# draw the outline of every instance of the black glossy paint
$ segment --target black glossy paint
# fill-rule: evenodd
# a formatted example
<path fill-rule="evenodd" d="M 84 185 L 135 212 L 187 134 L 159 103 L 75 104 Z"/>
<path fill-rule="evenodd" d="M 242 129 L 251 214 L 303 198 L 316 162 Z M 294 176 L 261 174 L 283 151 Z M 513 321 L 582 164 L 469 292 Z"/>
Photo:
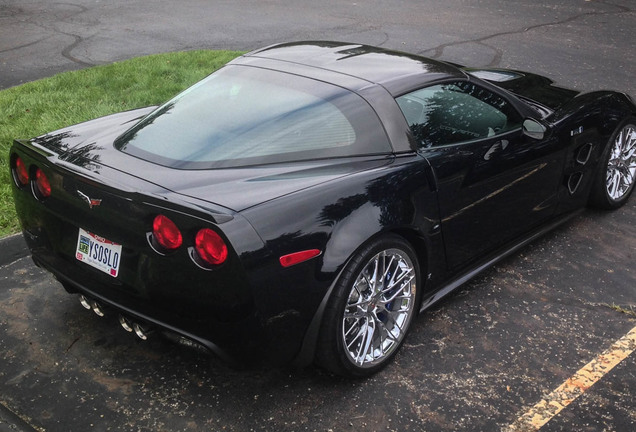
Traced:
<path fill-rule="evenodd" d="M 325 302 L 338 275 L 352 255 L 372 238 L 391 232 L 402 236 L 414 246 L 427 279 L 423 288 L 425 305 L 431 304 L 462 280 L 493 261 L 511 247 L 585 205 L 600 154 L 613 130 L 623 119 L 636 114 L 636 106 L 624 95 L 612 92 L 585 94 L 554 88 L 548 80 L 531 74 L 501 84 L 484 82 L 451 65 L 415 56 L 365 46 L 320 42 L 307 42 L 269 47 L 232 61 L 245 67 L 266 68 L 325 81 L 357 93 L 374 109 L 391 143 L 392 151 L 383 154 L 209 170 L 181 170 L 160 166 L 117 150 L 112 143 L 151 109 L 143 109 L 102 118 L 27 141 L 16 141 L 10 155 L 21 157 L 30 169 L 42 168 L 51 181 L 52 197 L 40 203 L 26 187 L 14 187 L 14 198 L 25 236 L 37 264 L 51 271 L 70 291 L 83 293 L 130 316 L 197 341 L 223 357 L 272 364 L 285 363 L 297 357 L 310 359 Z M 470 81 L 503 97 L 525 118 L 536 118 L 547 128 L 543 140 L 528 138 L 520 128 L 493 137 L 454 145 L 419 149 L 394 98 L 406 92 L 436 83 L 461 80 Z M 123 245 L 121 274 L 115 279 L 83 264 L 73 257 L 80 227 Z M 210 271 L 197 268 L 187 254 L 197 230 L 206 226 L 218 232 L 230 246 L 229 261 Z M 171 218 L 184 234 L 184 247 L 162 257 L 146 241 L 154 217 L 161 212 Z M 320 249 L 320 256 L 288 268 L 280 266 L 280 256 L 307 249 Z M 91 209 L 79 198 L 77 191 L 102 200 L 101 205 Z M 580 162 L 581 147 L 591 146 L 588 159 Z M 573 192 L 569 181 L 573 175 L 581 178 Z M 534 99 L 536 104 L 527 104 L 513 94 Z"/>

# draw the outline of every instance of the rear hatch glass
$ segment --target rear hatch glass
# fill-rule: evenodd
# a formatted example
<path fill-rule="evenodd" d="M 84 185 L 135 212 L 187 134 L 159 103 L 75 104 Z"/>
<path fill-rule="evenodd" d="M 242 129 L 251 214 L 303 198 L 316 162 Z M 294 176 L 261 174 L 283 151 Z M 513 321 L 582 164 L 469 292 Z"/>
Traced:
<path fill-rule="evenodd" d="M 223 68 L 160 107 L 116 140 L 116 146 L 119 150 L 154 163 L 179 169 L 205 169 L 221 167 L 236 167 L 334 157 L 342 157 L 388 153 L 391 148 L 380 121 L 366 101 L 354 93 L 331 84 L 291 74 L 246 66 L 233 65 Z"/>

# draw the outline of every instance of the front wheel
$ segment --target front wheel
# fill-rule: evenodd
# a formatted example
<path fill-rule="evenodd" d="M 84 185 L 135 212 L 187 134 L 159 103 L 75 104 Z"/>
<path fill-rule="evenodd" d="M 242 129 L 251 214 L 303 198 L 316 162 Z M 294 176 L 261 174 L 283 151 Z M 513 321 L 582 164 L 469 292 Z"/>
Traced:
<path fill-rule="evenodd" d="M 622 124 L 612 136 L 601 158 L 600 164 L 590 198 L 590 203 L 594 206 L 606 209 L 615 209 L 626 203 L 636 184 L 636 119 L 631 119 L 626 123 Z"/>
<path fill-rule="evenodd" d="M 351 377 L 362 377 L 371 375 L 385 366 L 393 357 L 403 342 L 413 319 L 417 313 L 420 273 L 416 256 L 411 246 L 399 236 L 386 236 L 374 241 L 356 254 L 345 269 L 336 285 L 324 317 L 316 358 L 318 364 L 335 373 Z"/>

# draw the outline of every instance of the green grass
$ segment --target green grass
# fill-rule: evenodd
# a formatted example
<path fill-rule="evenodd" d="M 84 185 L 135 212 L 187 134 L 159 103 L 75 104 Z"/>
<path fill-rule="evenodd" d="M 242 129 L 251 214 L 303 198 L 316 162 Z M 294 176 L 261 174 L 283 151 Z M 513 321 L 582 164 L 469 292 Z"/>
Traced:
<path fill-rule="evenodd" d="M 0 91 L 0 237 L 18 231 L 19 227 L 12 199 L 12 182 L 8 166 L 10 145 L 15 138 L 29 138 L 73 124 L 117 112 L 162 103 L 239 55 L 242 52 L 222 51 L 191 51 L 148 56 L 77 71 L 68 72 Z"/>
<path fill-rule="evenodd" d="M 620 313 L 622 313 L 628 315 L 632 317 L 636 317 L 636 311 L 633 306 L 631 306 L 623 307 L 614 303 L 610 304 L 603 304 L 603 305 L 612 309 Z"/>

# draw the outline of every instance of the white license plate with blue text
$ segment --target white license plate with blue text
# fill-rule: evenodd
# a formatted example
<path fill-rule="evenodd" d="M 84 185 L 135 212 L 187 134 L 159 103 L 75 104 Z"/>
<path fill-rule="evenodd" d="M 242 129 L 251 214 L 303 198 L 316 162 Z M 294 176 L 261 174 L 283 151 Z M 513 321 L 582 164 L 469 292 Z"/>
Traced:
<path fill-rule="evenodd" d="M 122 245 L 116 243 L 79 228 L 79 232 L 76 253 L 76 258 L 81 261 L 110 275 L 117 278 L 121 257 Z"/>

